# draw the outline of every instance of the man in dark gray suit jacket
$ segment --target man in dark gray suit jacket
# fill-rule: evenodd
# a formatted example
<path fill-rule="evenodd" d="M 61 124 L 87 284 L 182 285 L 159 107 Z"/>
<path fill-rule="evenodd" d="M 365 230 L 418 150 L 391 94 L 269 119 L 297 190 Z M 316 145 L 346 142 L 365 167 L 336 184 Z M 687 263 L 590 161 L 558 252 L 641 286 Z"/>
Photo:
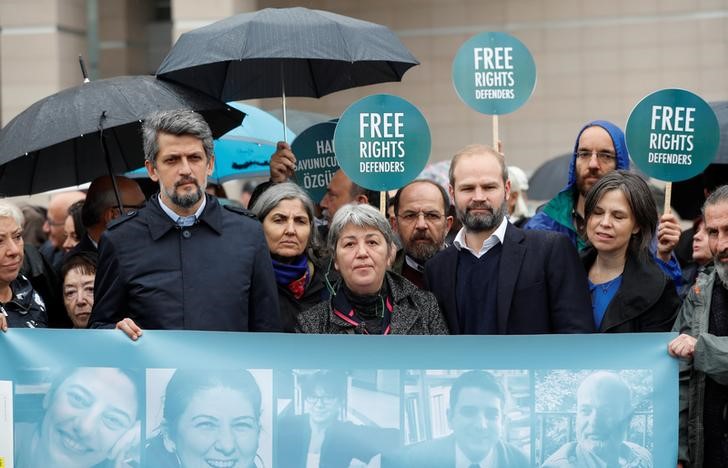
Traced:
<path fill-rule="evenodd" d="M 450 169 L 450 193 L 455 203 L 457 215 L 463 225 L 452 246 L 441 252 L 427 263 L 425 273 L 427 288 L 435 294 L 452 334 L 512 334 L 587 333 L 595 330 L 586 274 L 575 249 L 568 239 L 561 234 L 542 231 L 523 231 L 509 223 L 506 216 L 510 185 L 504 157 L 485 145 L 470 145 L 454 156 Z"/>
<path fill-rule="evenodd" d="M 382 456 L 382 468 L 403 468 L 408 467 L 431 468 L 525 468 L 529 466 L 527 457 L 515 446 L 501 440 L 504 420 L 505 392 L 494 376 L 486 371 L 469 371 L 460 375 L 451 386 L 447 416 L 448 422 L 453 432 L 450 436 L 423 442 L 406 447 L 396 453 Z"/>

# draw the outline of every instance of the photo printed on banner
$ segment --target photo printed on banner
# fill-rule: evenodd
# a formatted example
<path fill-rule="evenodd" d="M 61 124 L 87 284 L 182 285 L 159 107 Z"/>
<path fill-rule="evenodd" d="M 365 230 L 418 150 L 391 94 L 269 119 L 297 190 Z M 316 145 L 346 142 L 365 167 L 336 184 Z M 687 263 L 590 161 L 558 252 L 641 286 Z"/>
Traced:
<path fill-rule="evenodd" d="M 272 370 L 221 369 L 148 369 L 147 374 L 147 404 L 146 437 L 143 466 L 186 468 L 209 466 L 250 468 L 272 466 Z"/>
<path fill-rule="evenodd" d="M 536 461 L 538 466 L 549 467 L 582 466 L 623 466 L 646 468 L 653 466 L 654 389 L 652 370 L 535 370 L 535 393 Z"/>
<path fill-rule="evenodd" d="M 140 462 L 140 424 L 144 387 L 144 372 L 136 369 L 109 367 L 75 367 L 56 371 L 31 369 L 19 376 L 15 383 L 15 410 L 14 414 L 15 446 L 15 468 L 60 467 L 98 468 L 137 467 Z"/>
<path fill-rule="evenodd" d="M 530 416 L 532 397 L 529 372 L 524 370 L 407 370 L 404 379 L 404 434 L 405 448 L 383 455 L 382 467 L 429 467 L 482 465 L 497 467 L 527 467 L 531 452 L 531 420 Z"/>
<path fill-rule="evenodd" d="M 358 369 L 354 370 L 294 369 L 277 372 L 277 408 L 276 467 L 317 466 L 324 467 L 379 466 L 380 454 L 396 449 L 401 442 L 400 421 L 400 370 Z"/>

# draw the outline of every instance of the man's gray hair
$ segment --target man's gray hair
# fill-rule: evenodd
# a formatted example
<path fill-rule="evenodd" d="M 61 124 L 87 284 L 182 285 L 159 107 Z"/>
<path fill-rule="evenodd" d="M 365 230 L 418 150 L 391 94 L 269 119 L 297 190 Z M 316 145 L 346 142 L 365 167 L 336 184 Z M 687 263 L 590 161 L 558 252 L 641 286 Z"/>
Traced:
<path fill-rule="evenodd" d="M 283 200 L 299 200 L 302 204 L 309 218 L 310 234 L 307 247 L 318 246 L 318 241 L 317 230 L 315 224 L 315 211 L 313 203 L 310 197 L 301 187 L 294 183 L 290 182 L 284 182 L 286 183 L 274 184 L 267 189 L 259 196 L 250 210 L 262 222 L 275 207 Z"/>
<path fill-rule="evenodd" d="M 190 110 L 180 109 L 178 110 L 161 111 L 152 114 L 145 119 L 142 128 L 145 159 L 156 165 L 156 157 L 159 150 L 158 139 L 159 132 L 177 136 L 189 135 L 201 140 L 208 161 L 213 153 L 213 139 L 211 130 L 208 124 L 200 114 Z"/>
<path fill-rule="evenodd" d="M 329 229 L 327 245 L 332 256 L 335 256 L 336 248 L 339 239 L 346 226 L 351 225 L 362 228 L 372 228 L 378 230 L 384 237 L 389 250 L 394 242 L 395 236 L 389 223 L 385 217 L 375 208 L 367 204 L 347 204 L 337 210 L 333 218 Z"/>
<path fill-rule="evenodd" d="M 720 186 L 708 196 L 703 206 L 703 213 L 706 207 L 722 203 L 728 202 L 728 184 Z"/>
<path fill-rule="evenodd" d="M 4 217 L 13 219 L 17 224 L 21 228 L 23 228 L 24 222 L 24 217 L 22 211 L 14 204 L 8 201 L 4 200 L 0 200 L 0 218 Z"/>

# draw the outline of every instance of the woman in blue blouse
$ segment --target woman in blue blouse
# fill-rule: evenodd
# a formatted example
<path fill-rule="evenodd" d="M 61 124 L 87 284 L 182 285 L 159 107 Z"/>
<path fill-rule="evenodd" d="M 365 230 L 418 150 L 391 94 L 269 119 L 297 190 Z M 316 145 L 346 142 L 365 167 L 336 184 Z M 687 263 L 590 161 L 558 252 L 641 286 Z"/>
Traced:
<path fill-rule="evenodd" d="M 592 188 L 586 197 L 585 206 L 586 230 L 590 246 L 583 254 L 582 259 L 588 275 L 596 327 L 599 332 L 649 332 L 670 331 L 680 305 L 680 301 L 673 283 L 665 275 L 648 253 L 658 222 L 657 208 L 648 186 L 640 176 L 626 171 L 618 170 L 605 175 Z"/>

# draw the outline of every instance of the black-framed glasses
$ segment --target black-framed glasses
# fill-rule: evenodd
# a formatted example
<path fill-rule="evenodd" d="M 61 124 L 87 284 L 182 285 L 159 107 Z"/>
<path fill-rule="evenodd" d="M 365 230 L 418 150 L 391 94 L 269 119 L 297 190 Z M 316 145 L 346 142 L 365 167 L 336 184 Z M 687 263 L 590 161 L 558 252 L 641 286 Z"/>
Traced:
<path fill-rule="evenodd" d="M 421 210 L 416 212 L 414 211 L 406 211 L 397 216 L 406 223 L 413 223 L 417 221 L 422 215 L 427 223 L 436 223 L 442 220 L 446 216 L 436 211 L 423 211 Z"/>
<path fill-rule="evenodd" d="M 616 154 L 606 151 L 602 151 L 590 150 L 581 149 L 583 150 L 578 150 L 576 154 L 579 159 L 584 160 L 590 160 L 595 153 L 597 158 L 600 163 L 607 164 L 611 162 L 616 160 Z"/>
<path fill-rule="evenodd" d="M 309 395 L 305 397 L 306 404 L 313 405 L 317 403 L 320 403 L 324 405 L 331 405 L 335 403 L 339 399 L 335 396 L 329 395 Z"/>

